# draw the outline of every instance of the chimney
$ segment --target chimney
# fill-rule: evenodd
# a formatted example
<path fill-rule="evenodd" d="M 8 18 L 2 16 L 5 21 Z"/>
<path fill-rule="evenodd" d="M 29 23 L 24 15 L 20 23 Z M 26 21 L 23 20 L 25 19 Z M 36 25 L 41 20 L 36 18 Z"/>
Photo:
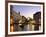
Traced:
<path fill-rule="evenodd" d="M 17 13 L 20 15 L 20 12 Z"/>

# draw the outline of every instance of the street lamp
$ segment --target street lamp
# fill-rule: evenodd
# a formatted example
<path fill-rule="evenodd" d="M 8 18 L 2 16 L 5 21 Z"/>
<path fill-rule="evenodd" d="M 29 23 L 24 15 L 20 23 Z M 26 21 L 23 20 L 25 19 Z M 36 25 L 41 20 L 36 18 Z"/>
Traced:
<path fill-rule="evenodd" d="M 13 16 L 10 16 L 10 31 L 13 32 L 13 22 L 14 24 L 13 20 Z"/>

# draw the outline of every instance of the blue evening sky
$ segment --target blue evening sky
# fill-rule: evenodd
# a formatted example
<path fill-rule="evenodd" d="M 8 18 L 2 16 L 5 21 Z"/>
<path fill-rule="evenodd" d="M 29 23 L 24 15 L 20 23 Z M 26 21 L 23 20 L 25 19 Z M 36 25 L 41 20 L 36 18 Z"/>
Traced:
<path fill-rule="evenodd" d="M 26 17 L 26 18 L 29 17 L 33 18 L 33 14 L 34 14 L 39 11 L 41 11 L 41 6 L 29 6 L 17 5 L 13 5 L 13 10 L 17 12 L 18 13 L 19 11 L 21 16 L 22 15 Z"/>

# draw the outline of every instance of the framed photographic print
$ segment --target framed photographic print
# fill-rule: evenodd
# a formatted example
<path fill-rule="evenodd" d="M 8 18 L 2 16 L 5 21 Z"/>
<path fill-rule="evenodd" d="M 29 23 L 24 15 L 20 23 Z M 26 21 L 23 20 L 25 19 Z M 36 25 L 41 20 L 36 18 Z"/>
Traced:
<path fill-rule="evenodd" d="M 26 2 L 14 1 L 6 1 L 6 32 L 5 30 L 7 36 L 8 35 L 31 35 L 44 34 L 44 3 L 38 2 Z"/>

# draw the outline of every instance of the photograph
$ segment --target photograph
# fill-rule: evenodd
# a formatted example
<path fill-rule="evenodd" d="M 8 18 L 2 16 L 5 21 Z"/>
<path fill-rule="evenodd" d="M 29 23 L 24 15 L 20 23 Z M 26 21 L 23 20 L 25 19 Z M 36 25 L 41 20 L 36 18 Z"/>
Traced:
<path fill-rule="evenodd" d="M 31 31 L 40 30 L 41 28 L 41 6 L 29 6 L 17 5 L 10 5 L 10 32 L 21 31 Z"/>
<path fill-rule="evenodd" d="M 44 9 L 43 11 L 44 7 L 43 9 L 43 3 L 37 3 L 39 4 L 35 3 L 26 3 L 28 2 L 24 3 L 20 3 L 16 2 L 17 3 L 9 2 L 8 5 L 8 35 L 12 35 L 16 34 L 14 35 L 19 34 L 38 34 L 36 33 L 40 34 L 38 33 L 43 33 L 44 27 L 43 28 L 44 24 L 43 26 L 44 22 L 43 24 L 44 19 L 43 21 L 44 17 L 43 19 Z"/>

